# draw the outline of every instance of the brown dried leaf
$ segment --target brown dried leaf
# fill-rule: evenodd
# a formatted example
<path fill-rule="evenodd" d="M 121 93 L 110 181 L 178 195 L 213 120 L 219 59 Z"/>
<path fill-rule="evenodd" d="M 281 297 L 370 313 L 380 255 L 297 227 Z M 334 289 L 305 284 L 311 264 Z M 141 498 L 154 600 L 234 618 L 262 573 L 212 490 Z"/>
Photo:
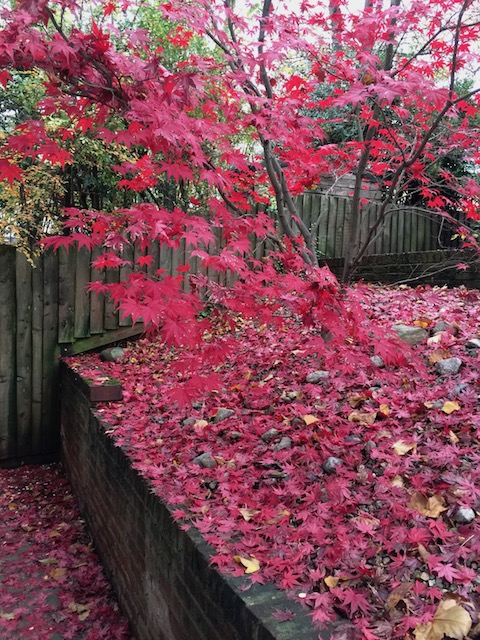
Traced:
<path fill-rule="evenodd" d="M 413 583 L 407 582 L 402 583 L 391 592 L 386 601 L 385 607 L 387 611 L 390 611 L 396 607 L 401 602 L 405 603 L 405 604 L 408 609 L 408 603 L 407 598 L 413 586 Z"/>
<path fill-rule="evenodd" d="M 446 637 L 461 640 L 467 636 L 472 626 L 472 621 L 468 612 L 462 607 L 458 605 L 454 599 L 449 598 L 441 601 L 439 604 L 433 620 L 427 624 L 418 624 L 414 631 L 415 640 L 441 640 Z"/>
<path fill-rule="evenodd" d="M 348 417 L 348 421 L 352 422 L 365 423 L 363 424 L 373 425 L 375 421 L 377 416 L 377 412 L 372 412 L 368 413 L 366 412 L 352 411 Z"/>
<path fill-rule="evenodd" d="M 403 488 L 404 486 L 404 482 L 403 478 L 399 475 L 397 475 L 392 479 L 391 484 L 392 486 L 397 487 Z"/>
<path fill-rule="evenodd" d="M 411 451 L 416 451 L 417 443 L 405 443 L 405 440 L 400 439 L 392 445 L 392 447 L 396 454 L 402 456 Z"/>
<path fill-rule="evenodd" d="M 415 492 L 412 496 L 407 506 L 428 517 L 435 518 L 440 517 L 441 513 L 447 509 L 444 498 L 440 494 L 436 494 L 428 498 L 419 492 Z"/>
<path fill-rule="evenodd" d="M 311 414 L 305 414 L 307 415 L 303 415 L 302 417 L 306 425 L 308 426 L 312 424 L 315 424 L 321 421 L 318 418 Z"/>
<path fill-rule="evenodd" d="M 442 360 L 446 359 L 450 357 L 450 352 L 446 350 L 442 349 L 435 349 L 428 357 L 428 362 L 431 366 Z"/>
<path fill-rule="evenodd" d="M 364 394 L 354 393 L 356 394 L 351 395 L 348 400 L 351 407 L 355 409 L 362 405 L 363 403 L 367 398 L 368 397 Z"/>
<path fill-rule="evenodd" d="M 248 522 L 248 521 L 252 520 L 254 516 L 259 514 L 261 511 L 257 509 L 240 508 L 239 510 L 244 520 Z"/>
<path fill-rule="evenodd" d="M 67 569 L 62 567 L 58 567 L 51 570 L 49 574 L 51 578 L 55 580 L 59 580 L 64 577 L 65 577 L 67 573 Z"/>

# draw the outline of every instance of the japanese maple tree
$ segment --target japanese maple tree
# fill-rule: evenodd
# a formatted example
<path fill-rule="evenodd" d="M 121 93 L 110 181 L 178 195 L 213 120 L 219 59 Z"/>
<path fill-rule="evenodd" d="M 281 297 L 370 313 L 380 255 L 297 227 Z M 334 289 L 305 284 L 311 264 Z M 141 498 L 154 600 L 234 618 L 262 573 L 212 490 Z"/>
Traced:
<path fill-rule="evenodd" d="M 368 3 L 363 11 L 350 13 L 346 4 L 333 0 L 327 5 L 306 0 L 288 9 L 266 0 L 259 6 L 225 0 L 174 1 L 155 4 L 161 18 L 171 20 L 170 42 L 186 52 L 174 70 L 164 67 L 162 46 L 144 29 L 122 28 L 115 15 L 134 15 L 138 2 L 89 2 L 91 21 L 85 18 L 85 7 L 71 0 L 57 2 L 21 0 L 12 11 L 5 11 L 0 40 L 1 82 L 9 84 L 9 69 L 41 69 L 46 93 L 37 108 L 43 118 L 61 114 L 67 121 L 52 134 L 41 117 L 18 125 L 2 146 L 0 176 L 11 182 L 22 179 L 20 167 L 34 159 L 63 167 L 73 160 L 63 143 L 78 129 L 116 149 L 133 152 L 113 169 L 118 172 L 118 187 L 136 194 L 136 205 L 108 213 L 70 208 L 66 210 L 68 235 L 49 242 L 56 247 L 73 242 L 105 249 L 95 264 L 100 268 L 126 266 L 125 248 L 135 243 L 144 250 L 124 284 L 95 286 L 109 292 L 124 314 L 161 328 L 173 343 L 193 346 L 202 342 L 209 325 L 197 320 L 205 298 L 227 310 L 268 321 L 279 319 L 279 311 L 288 307 L 306 321 L 317 323 L 330 332 L 329 337 L 365 339 L 350 302 L 338 295 L 338 286 L 328 269 L 320 267 L 315 243 L 317 221 L 309 229 L 298 213 L 295 196 L 318 182 L 322 175 L 338 176 L 352 171 L 356 174 L 345 279 L 358 264 L 388 213 L 412 182 L 419 184 L 428 207 L 444 216 L 448 206 L 442 184 L 462 195 L 467 215 L 477 218 L 476 203 L 480 190 L 474 177 L 460 182 L 446 167 L 441 169 L 441 184 L 432 180 L 432 168 L 456 149 L 473 163 L 478 160 L 476 119 L 480 87 L 457 94 L 458 78 L 478 64 L 479 9 L 471 0 L 398 4 Z M 191 277 L 189 264 L 180 265 L 178 278 L 159 272 L 147 275 L 149 245 L 154 241 L 176 249 L 183 244 L 197 264 Z M 381 215 L 360 244 L 363 211 L 362 186 L 365 176 L 375 176 L 384 194 Z M 164 176 L 192 189 L 189 207 L 165 208 L 149 196 Z M 347 118 L 354 118 L 359 133 L 348 141 L 327 144 L 324 129 L 332 120 L 330 106 L 347 106 Z M 252 239 L 269 245 L 268 259 L 257 260 L 252 249 Z M 315 101 L 315 90 L 321 82 L 333 87 L 328 97 Z M 194 34 L 210 43 L 206 48 L 188 50 Z M 340 328 L 335 320 L 340 313 L 346 321 Z M 469 242 L 472 236 L 465 227 L 460 231 Z M 193 191 L 203 184 L 202 198 Z M 310 115 L 313 106 L 321 117 Z"/>

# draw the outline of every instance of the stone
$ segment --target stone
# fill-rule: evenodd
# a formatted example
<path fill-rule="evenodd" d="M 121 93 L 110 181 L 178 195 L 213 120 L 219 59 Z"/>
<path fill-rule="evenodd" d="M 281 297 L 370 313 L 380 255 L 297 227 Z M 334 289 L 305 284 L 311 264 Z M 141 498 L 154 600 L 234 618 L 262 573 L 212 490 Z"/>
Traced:
<path fill-rule="evenodd" d="M 199 455 L 194 458 L 193 462 L 204 468 L 213 468 L 217 466 L 217 463 L 213 456 L 210 452 L 206 452 Z"/>
<path fill-rule="evenodd" d="M 467 393 L 471 390 L 471 386 L 467 383 L 464 382 L 457 385 L 452 389 L 451 393 L 448 394 L 448 397 L 455 397 L 462 394 L 463 393 L 467 392 Z"/>
<path fill-rule="evenodd" d="M 190 418 L 186 418 L 182 421 L 182 425 L 185 426 L 189 426 L 195 424 L 196 421 L 198 421 L 194 418 L 188 417 Z"/>
<path fill-rule="evenodd" d="M 273 428 L 272 428 L 262 434 L 261 437 L 262 441 L 268 444 L 271 440 L 276 438 L 280 433 L 277 429 Z"/>
<path fill-rule="evenodd" d="M 378 355 L 375 355 L 370 358 L 370 359 L 373 365 L 378 367 L 379 368 L 383 368 L 385 365 L 384 361 L 382 357 Z"/>
<path fill-rule="evenodd" d="M 120 362 L 125 358 L 125 352 L 122 348 L 118 347 L 114 347 L 112 348 L 104 349 L 100 354 L 102 360 L 115 363 Z"/>
<path fill-rule="evenodd" d="M 323 470 L 328 474 L 332 474 L 336 472 L 337 468 L 343 464 L 343 461 L 339 458 L 333 456 L 329 456 L 325 461 L 322 466 Z"/>
<path fill-rule="evenodd" d="M 401 340 L 411 345 L 415 345 L 418 344 L 427 338 L 428 334 L 426 330 L 420 327 L 414 326 L 410 326 L 402 324 L 393 325 L 393 329 Z"/>
<path fill-rule="evenodd" d="M 287 437 L 282 437 L 280 441 L 276 444 L 275 449 L 277 451 L 285 450 L 287 449 L 291 449 L 292 447 L 292 442 L 291 438 Z"/>
<path fill-rule="evenodd" d="M 329 377 L 329 371 L 322 370 L 318 370 L 307 374 L 306 378 L 306 382 L 308 383 L 317 384 Z"/>
<path fill-rule="evenodd" d="M 462 365 L 462 359 L 455 357 L 441 360 L 435 364 L 436 371 L 439 375 L 444 376 L 455 375 L 459 370 Z"/>
<path fill-rule="evenodd" d="M 480 349 L 480 339 L 475 338 L 471 338 L 466 342 L 465 347 L 468 349 Z"/>
<path fill-rule="evenodd" d="M 475 518 L 476 514 L 475 514 L 474 510 L 468 507 L 459 507 L 456 512 L 455 517 L 455 522 L 458 524 L 468 524 L 472 522 Z"/>
<path fill-rule="evenodd" d="M 218 423 L 232 416 L 235 412 L 233 409 L 230 409 L 221 407 L 217 411 L 214 417 L 213 418 L 213 422 Z"/>
<path fill-rule="evenodd" d="M 438 321 L 431 329 L 432 336 L 433 335 L 446 331 L 451 328 L 450 324 L 444 321 Z"/>

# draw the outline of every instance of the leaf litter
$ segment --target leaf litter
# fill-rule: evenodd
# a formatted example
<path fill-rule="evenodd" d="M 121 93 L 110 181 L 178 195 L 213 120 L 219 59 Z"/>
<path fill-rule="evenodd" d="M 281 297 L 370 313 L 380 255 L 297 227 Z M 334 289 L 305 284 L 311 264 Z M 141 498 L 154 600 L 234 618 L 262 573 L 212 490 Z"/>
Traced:
<path fill-rule="evenodd" d="M 0 538 L 2 542 L 0 560 L 0 638 L 8 640 L 134 640 L 125 617 L 120 613 L 113 592 L 78 511 L 69 485 L 59 463 L 45 466 L 26 466 L 15 469 L 0 469 Z"/>
<path fill-rule="evenodd" d="M 212 547 L 212 563 L 224 572 L 244 577 L 246 589 L 254 582 L 272 582 L 311 609 L 312 618 L 320 627 L 345 621 L 351 638 L 436 640 L 467 637 L 471 627 L 478 629 L 480 602 L 480 464 L 479 356 L 464 347 L 469 339 L 480 337 L 478 314 L 479 292 L 463 289 L 358 286 L 359 297 L 372 339 L 369 344 L 350 338 L 337 353 L 319 350 L 316 330 L 294 323 L 279 330 L 243 321 L 221 334 L 237 341 L 226 362 L 195 372 L 216 382 L 202 396 L 179 405 L 171 402 L 179 382 L 188 385 L 189 374 L 178 365 L 182 353 L 149 338 L 127 345 L 124 363 L 109 363 L 109 374 L 123 381 L 124 402 L 99 405 L 98 412 L 115 444 L 120 446 L 157 495 L 167 502 L 183 529 L 194 525 Z M 378 326 L 387 330 L 399 323 L 417 327 L 419 321 L 431 328 L 441 320 L 448 328 L 415 346 L 376 342 Z M 436 365 L 442 356 L 461 358 L 462 366 L 455 375 L 439 375 Z M 97 354 L 68 359 L 77 371 L 96 367 Z M 329 371 L 314 384 L 305 382 L 308 375 L 316 371 Z M 459 510 L 474 516 L 468 523 L 458 518 Z M 394 349 L 402 351 L 403 364 L 395 364 Z M 224 420 L 214 420 L 219 408 L 227 409 Z M 373 355 L 385 360 L 380 367 Z"/>

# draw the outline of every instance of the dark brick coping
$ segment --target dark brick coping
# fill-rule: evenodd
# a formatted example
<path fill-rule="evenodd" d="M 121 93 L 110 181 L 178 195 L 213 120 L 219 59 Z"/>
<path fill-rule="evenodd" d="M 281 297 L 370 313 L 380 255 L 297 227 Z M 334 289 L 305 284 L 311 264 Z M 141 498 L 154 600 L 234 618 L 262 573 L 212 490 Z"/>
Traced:
<path fill-rule="evenodd" d="M 98 416 L 92 408 L 88 384 L 62 362 L 62 452 L 64 463 L 82 512 L 90 528 L 97 548 L 123 608 L 130 620 L 137 640 L 307 640 L 328 639 L 331 635 L 328 630 L 322 633 L 315 629 L 306 610 L 271 585 L 253 585 L 245 592 L 243 579 L 222 574 L 209 564 L 213 551 L 194 527 L 185 532 L 172 519 L 169 507 L 153 494 L 147 481 L 132 468 L 128 458 L 106 433 Z M 276 609 L 290 609 L 295 615 L 293 620 L 280 622 L 272 615 Z"/>

